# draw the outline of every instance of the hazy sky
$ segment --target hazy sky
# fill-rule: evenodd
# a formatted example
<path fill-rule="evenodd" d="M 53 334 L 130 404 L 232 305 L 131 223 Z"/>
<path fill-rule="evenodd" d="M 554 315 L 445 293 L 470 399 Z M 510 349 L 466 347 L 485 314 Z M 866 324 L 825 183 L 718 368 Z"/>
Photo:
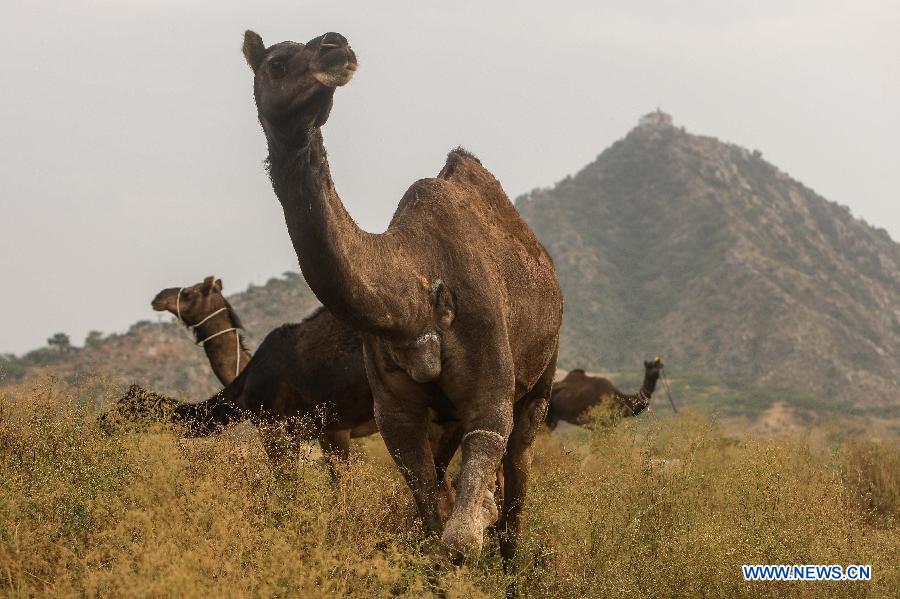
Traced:
<path fill-rule="evenodd" d="M 65 331 L 79 344 L 88 330 L 121 331 L 135 320 L 155 317 L 148 303 L 160 288 L 196 282 L 209 273 L 223 277 L 227 293 L 297 266 L 280 208 L 261 165 L 266 151 L 252 98 L 252 76 L 240 52 L 243 30 L 252 27 L 270 44 L 288 39 L 305 41 L 331 29 L 345 34 L 359 57 L 360 69 L 350 85 L 337 91 L 334 110 L 324 132 L 336 183 L 352 215 L 368 230 L 382 231 L 403 192 L 416 179 L 437 174 L 447 150 L 460 144 L 477 154 L 513 197 L 577 171 L 637 123 L 638 116 L 660 106 L 689 130 L 761 150 L 766 158 L 828 199 L 850 206 L 854 214 L 900 238 L 900 2 L 808 0 L 567 2 L 328 2 L 57 0 L 4 0 L 0 6 L 0 81 L 0 352 L 20 352 L 41 345 L 52 332 Z"/>

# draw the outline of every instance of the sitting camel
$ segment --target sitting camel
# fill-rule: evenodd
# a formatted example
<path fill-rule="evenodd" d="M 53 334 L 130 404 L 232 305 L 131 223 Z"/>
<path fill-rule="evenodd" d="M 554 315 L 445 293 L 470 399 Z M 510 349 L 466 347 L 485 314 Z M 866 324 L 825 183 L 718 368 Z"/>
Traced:
<path fill-rule="evenodd" d="M 267 428 L 261 438 L 275 466 L 283 465 L 288 455 L 299 448 L 297 441 L 318 438 L 329 467 L 334 475 L 334 458 L 348 459 L 350 439 L 376 434 L 372 395 L 365 372 L 360 336 L 321 307 L 299 323 L 282 325 L 268 334 L 252 359 L 237 337 L 242 322 L 222 293 L 222 281 L 208 276 L 203 282 L 189 287 L 163 289 L 151 302 L 154 310 L 171 312 L 203 342 L 213 370 L 226 386 L 217 394 L 202 403 L 184 403 L 132 386 L 117 407 L 118 415 L 128 419 L 170 420 L 182 425 L 188 436 L 209 436 L 248 417 L 256 424 Z M 442 481 L 441 508 L 448 512 L 452 493 L 445 479 L 446 470 L 459 442 L 454 430 L 432 439 L 436 468 Z M 235 346 L 226 340 L 232 330 L 240 347 L 239 373 L 232 377 L 236 358 Z"/>
<path fill-rule="evenodd" d="M 569 372 L 565 378 L 553 386 L 546 422 L 551 430 L 555 429 L 560 420 L 582 426 L 589 423 L 589 410 L 595 406 L 603 406 L 609 409 L 610 414 L 615 418 L 636 416 L 647 408 L 663 367 L 661 360 L 658 356 L 654 361 L 644 361 L 645 373 L 642 385 L 637 394 L 626 394 L 619 390 L 606 378 L 587 375 L 583 369 L 576 369 Z"/>
<path fill-rule="evenodd" d="M 385 233 L 375 235 L 361 230 L 346 211 L 332 180 L 321 131 L 330 114 L 336 88 L 348 83 L 357 69 L 356 55 L 342 35 L 328 32 L 305 43 L 285 42 L 266 47 L 258 34 L 247 30 L 242 51 L 253 72 L 257 115 L 267 140 L 269 177 L 284 211 L 287 228 L 304 275 L 314 293 L 336 317 L 362 334 L 366 369 L 374 396 L 376 421 L 387 446 L 406 479 L 427 532 L 438 534 L 456 560 L 480 554 L 486 523 L 482 507 L 503 461 L 504 497 L 498 529 L 501 553 L 508 563 L 515 551 L 536 433 L 543 422 L 555 368 L 562 315 L 562 296 L 551 259 L 514 207 L 496 179 L 470 154 L 460 148 L 451 152 L 437 177 L 418 181 L 405 192 Z M 437 506 L 438 477 L 427 438 L 431 413 L 462 423 L 462 461 L 454 510 L 445 525 Z"/>
<path fill-rule="evenodd" d="M 211 276 L 199 284 L 188 287 L 163 289 L 152 301 L 153 310 L 170 312 L 192 331 L 206 351 L 213 371 L 226 387 L 207 401 L 194 404 L 184 403 L 174 409 L 173 418 L 185 426 L 189 436 L 206 436 L 242 418 L 242 414 L 271 413 L 286 421 L 292 419 L 296 428 L 301 420 L 306 420 L 305 432 L 295 435 L 306 439 L 316 435 L 326 456 L 348 457 L 350 438 L 376 434 L 371 394 L 365 374 L 359 335 L 335 319 L 326 310 L 318 309 L 300 323 L 281 326 L 270 333 L 263 341 L 251 363 L 249 352 L 240 345 L 240 355 L 235 350 L 243 324 L 222 293 L 222 281 Z M 278 435 L 264 435 L 267 451 L 276 462 L 281 460 L 284 449 L 297 447 Z M 252 369 L 240 384 L 231 384 L 250 362 Z M 234 332 L 235 341 L 227 341 L 227 332 Z"/>
<path fill-rule="evenodd" d="M 230 304 L 222 294 L 223 285 L 222 280 L 210 275 L 203 282 L 187 287 L 166 288 L 159 292 L 150 304 L 155 311 L 167 311 L 173 314 L 193 335 L 196 344 L 203 347 L 214 373 L 224 386 L 232 382 L 249 362 L 251 357 L 244 346 L 241 334 L 243 325 Z"/>

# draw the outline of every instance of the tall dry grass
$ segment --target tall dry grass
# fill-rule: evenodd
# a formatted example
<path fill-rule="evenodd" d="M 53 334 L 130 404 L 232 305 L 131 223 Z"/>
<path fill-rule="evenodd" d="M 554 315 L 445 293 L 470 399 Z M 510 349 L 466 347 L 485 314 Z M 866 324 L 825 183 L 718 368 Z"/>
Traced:
<path fill-rule="evenodd" d="M 275 479 L 253 433 L 239 429 L 212 440 L 181 440 L 166 427 L 131 427 L 105 436 L 95 422 L 96 406 L 108 402 L 110 391 L 104 384 L 73 388 L 47 381 L 33 388 L 24 386 L 0 396 L 0 592 L 8 596 L 394 596 L 419 597 L 442 593 L 448 597 L 503 596 L 509 587 L 533 597 L 780 597 L 900 596 L 899 468 L 898 448 L 855 439 L 829 450 L 813 449 L 803 440 L 734 441 L 697 413 L 657 422 L 650 416 L 591 431 L 580 429 L 538 437 L 526 529 L 514 575 L 504 574 L 492 539 L 479 562 L 455 571 L 435 567 L 429 543 L 418 530 L 410 496 L 377 437 L 359 444 L 341 485 L 333 487 L 324 468 L 314 459 L 301 460 L 290 479 Z M 743 583 L 739 566 L 744 563 L 864 563 L 873 565 L 874 579 L 871 583 Z"/>

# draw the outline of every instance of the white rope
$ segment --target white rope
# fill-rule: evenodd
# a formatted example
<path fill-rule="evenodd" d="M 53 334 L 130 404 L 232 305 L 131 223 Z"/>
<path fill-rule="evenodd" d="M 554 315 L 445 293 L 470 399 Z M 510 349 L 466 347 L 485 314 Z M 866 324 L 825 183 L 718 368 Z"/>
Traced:
<path fill-rule="evenodd" d="M 195 342 L 197 346 L 202 346 L 208 341 L 223 334 L 234 331 L 240 331 L 241 329 L 235 327 L 231 327 L 218 332 L 211 335 L 201 340 Z"/>
<path fill-rule="evenodd" d="M 460 445 L 464 444 L 467 438 L 475 434 L 486 434 L 495 438 L 498 439 L 501 445 L 505 445 L 506 440 L 503 435 L 495 431 L 486 430 L 482 429 L 475 429 L 468 432 L 462 439 Z"/>
<path fill-rule="evenodd" d="M 227 310 L 227 306 L 221 308 L 208 315 L 200 321 L 190 326 L 182 317 L 180 311 L 180 298 L 184 288 L 181 287 L 176 297 L 176 315 L 179 321 L 188 329 L 192 332 L 197 328 L 215 316 Z"/>
<path fill-rule="evenodd" d="M 236 356 L 235 363 L 235 379 L 240 371 L 240 333 L 243 329 L 236 327 L 227 328 L 217 332 L 201 340 L 196 340 L 196 329 L 215 316 L 227 310 L 227 306 L 221 308 L 211 313 L 195 324 L 189 325 L 182 317 L 180 311 L 180 298 L 184 288 L 181 287 L 176 297 L 176 317 L 187 329 L 192 340 L 195 344 L 202 347 L 208 341 L 225 333 L 235 331 Z"/>
<path fill-rule="evenodd" d="M 203 324 L 213 317 L 227 310 L 227 307 L 223 307 L 218 310 L 214 311 L 205 318 L 199 322 L 193 325 L 189 325 L 191 329 L 195 329 Z"/>
<path fill-rule="evenodd" d="M 240 335 L 239 331 L 236 331 L 235 336 L 236 357 L 235 360 L 235 378 L 237 378 L 240 372 L 240 361 Z"/>

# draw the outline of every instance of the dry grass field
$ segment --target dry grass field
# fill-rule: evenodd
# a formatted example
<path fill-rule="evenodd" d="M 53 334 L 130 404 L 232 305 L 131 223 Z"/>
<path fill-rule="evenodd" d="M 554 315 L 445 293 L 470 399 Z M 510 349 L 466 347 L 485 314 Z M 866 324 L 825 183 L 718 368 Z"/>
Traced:
<path fill-rule="evenodd" d="M 411 498 L 377 436 L 359 443 L 341 484 L 334 487 L 313 454 L 300 462 L 291 477 L 275 479 L 253 432 L 242 426 L 215 439 L 181 440 L 166 426 L 128 427 L 107 436 L 94 421 L 99 409 L 113 399 L 113 390 L 99 381 L 74 387 L 48 380 L 0 392 L 0 594 L 7 596 L 201 596 L 356 597 L 395 596 L 498 597 L 513 588 L 528 597 L 900 597 L 900 454 L 896 446 L 852 437 L 829 444 L 799 436 L 755 440 L 733 438 L 700 414 L 688 411 L 664 420 L 651 415 L 598 430 L 574 429 L 539 436 L 527 514 L 527 529 L 514 575 L 504 573 L 491 537 L 479 562 L 457 570 L 436 567 L 430 543 L 418 530 Z M 745 563 L 872 564 L 872 582 L 746 583 L 739 566 Z"/>

